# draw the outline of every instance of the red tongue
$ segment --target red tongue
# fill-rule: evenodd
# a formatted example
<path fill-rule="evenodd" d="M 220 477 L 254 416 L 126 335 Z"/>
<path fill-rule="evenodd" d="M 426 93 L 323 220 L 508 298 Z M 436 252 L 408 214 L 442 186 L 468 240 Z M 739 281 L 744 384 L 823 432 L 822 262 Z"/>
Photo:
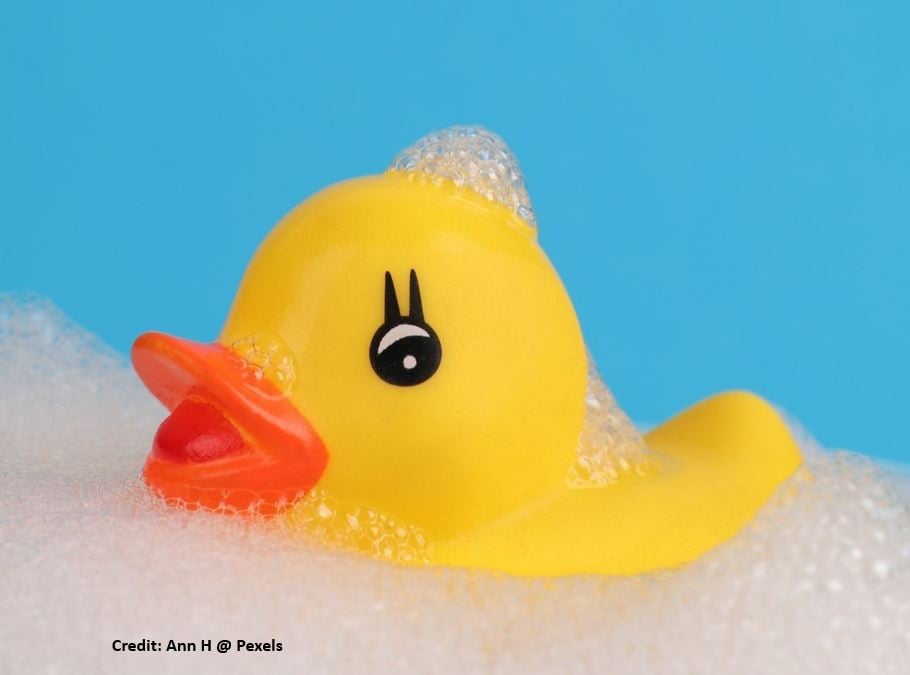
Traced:
<path fill-rule="evenodd" d="M 159 427 L 153 443 L 152 456 L 177 463 L 194 463 L 211 461 L 239 451 L 246 445 L 238 430 L 216 406 L 196 400 L 188 399 L 180 403 Z"/>

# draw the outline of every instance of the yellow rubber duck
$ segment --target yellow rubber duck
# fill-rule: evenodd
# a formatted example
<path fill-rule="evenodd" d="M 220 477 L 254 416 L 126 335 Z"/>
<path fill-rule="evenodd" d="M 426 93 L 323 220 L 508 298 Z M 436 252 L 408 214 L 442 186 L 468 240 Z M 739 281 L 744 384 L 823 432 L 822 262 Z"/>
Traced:
<path fill-rule="evenodd" d="M 638 434 L 591 367 L 574 309 L 556 272 L 536 240 L 536 223 L 516 160 L 499 137 L 481 128 L 455 127 L 427 136 L 398 156 L 388 172 L 335 184 L 300 204 L 269 234 L 250 264 L 218 341 L 206 345 L 151 332 L 137 338 L 131 356 L 145 385 L 172 411 L 158 431 L 143 473 L 148 484 L 170 502 L 214 509 L 278 514 L 290 528 L 398 562 L 483 568 L 524 575 L 631 574 L 682 565 L 735 535 L 801 463 L 800 451 L 783 420 L 767 402 L 746 392 L 724 393 L 699 403 L 645 435 Z"/>

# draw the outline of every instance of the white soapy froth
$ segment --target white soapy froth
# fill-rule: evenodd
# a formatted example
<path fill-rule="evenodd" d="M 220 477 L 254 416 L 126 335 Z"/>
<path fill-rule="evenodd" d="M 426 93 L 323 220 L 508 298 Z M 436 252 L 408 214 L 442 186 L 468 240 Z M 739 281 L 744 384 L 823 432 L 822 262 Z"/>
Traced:
<path fill-rule="evenodd" d="M 397 155 L 388 170 L 437 179 L 450 180 L 460 187 L 467 187 L 490 200 L 501 203 L 516 213 L 530 225 L 536 228 L 536 219 L 521 170 L 517 159 L 500 136 L 480 126 L 452 126 L 426 135 Z"/>
<path fill-rule="evenodd" d="M 643 436 L 616 402 L 615 398 L 600 376 L 593 359 L 589 353 L 584 422 L 576 450 L 576 459 L 569 468 L 565 477 L 566 484 L 573 489 L 599 489 L 618 481 L 622 474 L 633 471 L 643 475 L 659 466 L 658 456 L 647 448 Z"/>
<path fill-rule="evenodd" d="M 869 460 L 854 455 L 823 453 L 808 438 L 802 439 L 810 467 L 785 486 L 745 532 L 683 570 L 626 579 L 582 577 L 543 581 L 470 571 L 400 568 L 358 555 L 325 550 L 288 537 L 273 525 L 248 519 L 174 511 L 151 499 L 137 478 L 162 410 L 140 385 L 123 360 L 63 318 L 50 304 L 0 299 L 0 655 L 2 672 L 374 672 L 847 673 L 904 673 L 910 658 L 910 517 L 905 494 Z M 144 639 L 282 641 L 281 653 L 115 654 L 112 640 Z"/>

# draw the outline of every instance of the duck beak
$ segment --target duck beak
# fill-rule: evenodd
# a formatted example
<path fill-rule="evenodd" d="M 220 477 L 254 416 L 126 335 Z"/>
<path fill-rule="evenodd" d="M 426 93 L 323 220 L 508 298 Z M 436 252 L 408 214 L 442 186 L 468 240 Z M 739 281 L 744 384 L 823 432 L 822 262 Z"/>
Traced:
<path fill-rule="evenodd" d="M 172 412 L 159 427 L 142 474 L 146 483 L 168 501 L 188 506 L 231 511 L 249 511 L 272 516 L 293 503 L 300 495 L 315 485 L 327 465 L 327 450 L 311 425 L 273 383 L 259 376 L 232 349 L 217 343 L 198 343 L 159 333 L 145 333 L 136 340 L 132 349 L 132 363 L 144 385 Z"/>

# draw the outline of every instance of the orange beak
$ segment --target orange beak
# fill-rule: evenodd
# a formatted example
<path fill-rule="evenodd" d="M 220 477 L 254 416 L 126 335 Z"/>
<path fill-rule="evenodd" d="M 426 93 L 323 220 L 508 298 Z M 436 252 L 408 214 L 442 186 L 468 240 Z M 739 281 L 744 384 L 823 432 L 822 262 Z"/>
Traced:
<path fill-rule="evenodd" d="M 202 508 L 250 511 L 274 516 L 318 482 L 327 464 L 327 450 L 308 421 L 272 383 L 261 377 L 230 349 L 217 343 L 198 343 L 158 333 L 145 333 L 136 340 L 131 351 L 134 368 L 147 388 L 172 412 L 159 428 L 142 474 L 146 483 L 168 501 Z"/>

